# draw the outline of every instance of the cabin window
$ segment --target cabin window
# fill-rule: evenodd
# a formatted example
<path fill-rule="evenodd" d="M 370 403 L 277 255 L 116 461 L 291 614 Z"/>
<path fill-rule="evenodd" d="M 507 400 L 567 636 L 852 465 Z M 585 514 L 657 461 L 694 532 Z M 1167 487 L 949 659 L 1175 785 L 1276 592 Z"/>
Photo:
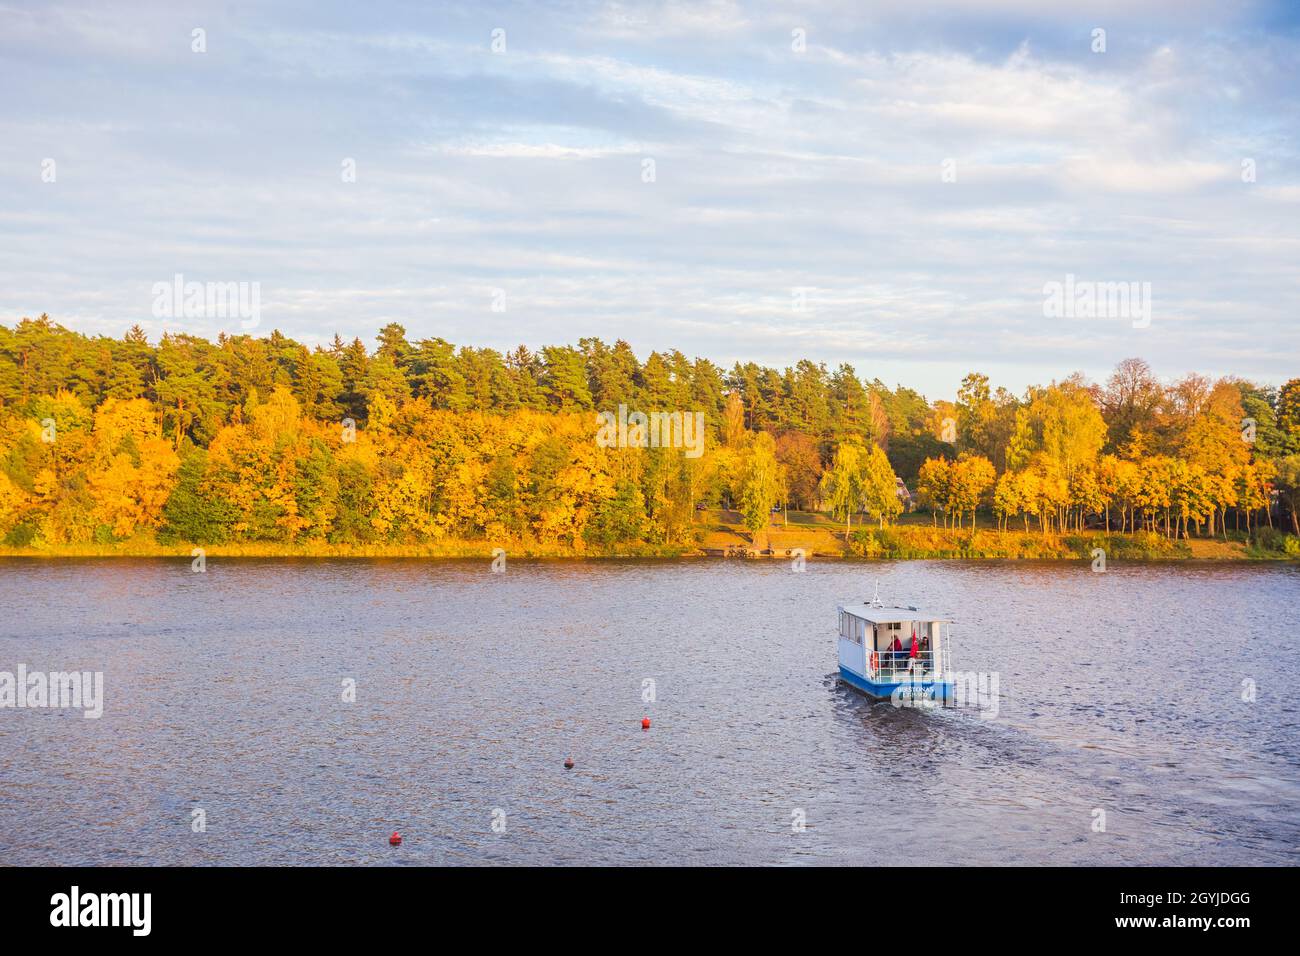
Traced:
<path fill-rule="evenodd" d="M 858 644 L 862 644 L 862 631 L 863 621 L 853 615 L 841 612 L 841 627 L 840 631 L 843 638 Z"/>

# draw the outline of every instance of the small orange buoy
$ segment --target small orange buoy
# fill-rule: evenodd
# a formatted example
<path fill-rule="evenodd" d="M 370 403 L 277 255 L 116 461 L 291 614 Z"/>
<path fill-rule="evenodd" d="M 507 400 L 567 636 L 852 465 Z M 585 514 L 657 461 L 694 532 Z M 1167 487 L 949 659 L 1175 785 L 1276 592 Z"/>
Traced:
<path fill-rule="evenodd" d="M 402 842 L 402 838 L 398 832 L 394 831 L 390 837 L 389 842 L 391 846 L 400 846 Z"/>
<path fill-rule="evenodd" d="M 572 757 L 568 757 L 564 762 L 565 769 L 573 769 L 574 765 L 574 761 Z"/>
<path fill-rule="evenodd" d="M 647 717 L 643 717 L 641 722 L 641 726 L 643 730 L 648 730 L 651 725 L 651 720 Z"/>

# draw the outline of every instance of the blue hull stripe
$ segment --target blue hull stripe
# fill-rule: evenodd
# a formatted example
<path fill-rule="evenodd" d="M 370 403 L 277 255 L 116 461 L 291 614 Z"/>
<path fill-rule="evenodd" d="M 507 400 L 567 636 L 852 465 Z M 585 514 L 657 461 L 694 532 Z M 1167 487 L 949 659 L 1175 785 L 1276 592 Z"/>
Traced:
<path fill-rule="evenodd" d="M 954 686 L 951 681 L 919 681 L 914 684 L 907 682 L 875 682 L 841 666 L 840 671 L 841 680 L 853 687 L 876 698 L 889 699 L 897 688 L 903 687 L 908 688 L 916 687 L 928 691 L 933 687 L 935 699 L 947 700 L 953 698 Z"/>

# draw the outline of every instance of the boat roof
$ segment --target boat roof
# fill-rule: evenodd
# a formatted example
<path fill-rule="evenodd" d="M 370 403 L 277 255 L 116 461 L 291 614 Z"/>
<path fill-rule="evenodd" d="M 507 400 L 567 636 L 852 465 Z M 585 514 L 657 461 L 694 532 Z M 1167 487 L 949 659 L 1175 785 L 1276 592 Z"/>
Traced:
<path fill-rule="evenodd" d="M 886 623 L 919 621 L 924 622 L 942 622 L 951 623 L 950 619 L 938 614 L 931 613 L 912 606 L 883 606 L 866 603 L 840 605 L 840 610 L 872 623 Z"/>

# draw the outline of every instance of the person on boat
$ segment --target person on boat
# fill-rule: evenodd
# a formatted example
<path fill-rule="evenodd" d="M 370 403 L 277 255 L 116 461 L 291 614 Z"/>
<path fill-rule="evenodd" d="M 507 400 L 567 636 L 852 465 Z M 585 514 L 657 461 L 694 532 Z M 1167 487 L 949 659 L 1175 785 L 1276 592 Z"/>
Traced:
<path fill-rule="evenodd" d="M 899 666 L 905 658 L 902 645 L 899 637 L 895 634 L 891 647 L 890 660 L 891 668 Z"/>

